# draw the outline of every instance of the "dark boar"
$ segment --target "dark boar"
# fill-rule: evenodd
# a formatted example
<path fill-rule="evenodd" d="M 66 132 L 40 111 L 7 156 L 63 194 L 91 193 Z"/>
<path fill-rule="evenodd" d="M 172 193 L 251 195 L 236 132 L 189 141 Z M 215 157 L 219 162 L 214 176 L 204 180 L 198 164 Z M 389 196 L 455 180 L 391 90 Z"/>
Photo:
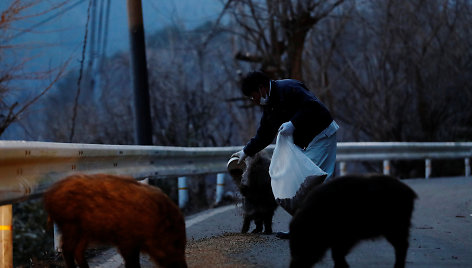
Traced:
<path fill-rule="evenodd" d="M 165 267 L 187 267 L 185 259 L 186 232 L 184 219 L 179 209 L 168 196 L 158 188 L 140 183 L 130 177 L 125 177 L 101 174 L 94 175 L 76 175 L 70 176 L 54 184 L 44 195 L 44 206 L 51 220 L 55 222 L 62 234 L 62 251 L 67 267 L 75 267 L 74 259 L 80 267 L 89 267 L 83 253 L 90 242 L 95 242 L 111 244 L 117 247 L 125 262 L 126 267 L 140 267 L 139 256 L 141 251 L 148 253 L 155 262 Z"/>
<path fill-rule="evenodd" d="M 251 232 L 258 233 L 262 232 L 264 226 L 264 234 L 272 234 L 272 219 L 275 211 L 278 205 L 275 200 L 272 190 L 271 181 L 268 170 L 269 170 L 270 160 L 264 153 L 259 153 L 252 157 L 246 159 L 246 170 L 230 170 L 230 173 L 239 189 L 243 198 L 243 204 L 244 218 L 241 232 L 246 234 L 249 230 L 251 221 L 254 221 L 256 228 Z"/>
<path fill-rule="evenodd" d="M 326 251 L 331 248 L 333 259 L 336 267 L 348 267 L 345 257 L 354 246 L 362 240 L 383 236 L 395 248 L 395 268 L 405 267 L 412 211 L 414 207 L 414 201 L 417 196 L 411 188 L 394 177 L 381 175 L 358 176 L 354 175 L 349 175 L 334 179 L 311 190 L 300 208 L 291 220 L 290 227 L 290 249 L 292 257 L 290 267 L 310 267 L 322 259 Z"/>

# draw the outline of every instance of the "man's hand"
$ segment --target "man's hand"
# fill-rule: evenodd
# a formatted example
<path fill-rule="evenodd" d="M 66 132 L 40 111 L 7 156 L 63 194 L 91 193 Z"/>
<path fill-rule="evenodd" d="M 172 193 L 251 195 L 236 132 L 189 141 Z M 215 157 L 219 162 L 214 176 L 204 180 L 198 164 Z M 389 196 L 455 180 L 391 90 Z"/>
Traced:
<path fill-rule="evenodd" d="M 288 136 L 292 135 L 295 129 L 295 128 L 291 121 L 289 121 L 284 123 L 283 123 L 278 130 L 281 135 Z"/>
<path fill-rule="evenodd" d="M 245 151 L 241 150 L 237 152 L 232 155 L 231 157 L 237 157 L 239 158 L 238 163 L 239 164 L 247 158 L 247 155 L 243 152 Z"/>

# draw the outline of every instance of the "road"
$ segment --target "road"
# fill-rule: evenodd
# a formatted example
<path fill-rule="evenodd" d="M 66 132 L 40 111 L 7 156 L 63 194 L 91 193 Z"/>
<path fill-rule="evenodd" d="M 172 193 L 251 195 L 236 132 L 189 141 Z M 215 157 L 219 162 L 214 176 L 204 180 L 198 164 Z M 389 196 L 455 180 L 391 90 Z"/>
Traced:
<path fill-rule="evenodd" d="M 403 180 L 417 192 L 419 198 L 416 202 L 410 239 L 410 246 L 407 259 L 407 267 L 429 268 L 454 267 L 472 267 L 472 178 L 453 178 L 415 179 Z M 289 267 L 290 257 L 288 241 L 279 239 L 272 235 L 239 234 L 242 223 L 242 210 L 234 205 L 209 210 L 186 218 L 188 243 L 187 248 L 187 261 L 189 267 Z M 394 259 L 394 250 L 383 238 L 373 241 L 366 241 L 357 246 L 348 256 L 347 260 L 351 267 L 393 267 Z M 92 267 L 112 268 L 119 267 L 124 267 L 121 257 L 111 250 L 89 262 Z M 278 208 L 273 221 L 273 231 L 286 231 L 291 217 L 283 209 Z M 321 262 L 314 267 L 334 267 L 329 251 Z M 142 256 L 142 267 L 155 267 L 147 256 Z"/>

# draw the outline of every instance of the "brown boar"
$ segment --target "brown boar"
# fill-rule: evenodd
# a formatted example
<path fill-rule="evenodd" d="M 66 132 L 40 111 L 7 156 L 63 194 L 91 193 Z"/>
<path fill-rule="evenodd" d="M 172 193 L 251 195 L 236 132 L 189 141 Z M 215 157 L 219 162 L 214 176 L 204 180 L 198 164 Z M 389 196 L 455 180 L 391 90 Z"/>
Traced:
<path fill-rule="evenodd" d="M 246 166 L 245 170 L 234 169 L 229 171 L 239 189 L 243 198 L 243 204 L 244 218 L 241 233 L 247 233 L 253 220 L 255 222 L 256 228 L 251 232 L 258 233 L 262 232 L 264 227 L 264 234 L 272 234 L 272 221 L 274 213 L 278 205 L 274 197 L 271 186 L 271 179 L 268 171 L 270 163 L 270 159 L 263 153 L 259 153 L 254 156 L 246 159 Z"/>
<path fill-rule="evenodd" d="M 345 257 L 354 246 L 362 240 L 384 236 L 395 249 L 395 268 L 401 268 L 405 266 L 412 212 L 414 207 L 414 201 L 417 196 L 411 188 L 394 177 L 381 175 L 358 176 L 354 175 L 348 175 L 336 178 L 311 190 L 292 219 L 290 225 L 290 249 L 292 257 L 290 267 L 311 267 L 323 258 L 326 251 L 331 247 L 332 257 L 336 267 L 348 267 Z"/>
<path fill-rule="evenodd" d="M 80 268 L 89 267 L 84 255 L 84 251 L 91 242 L 110 244 L 117 247 L 125 262 L 125 267 L 140 267 L 139 256 L 141 251 L 149 254 L 153 261 L 164 267 L 187 267 L 185 259 L 186 232 L 184 219 L 180 210 L 169 197 L 158 188 L 140 183 L 130 177 L 126 177 L 102 174 L 94 175 L 72 175 L 54 184 L 44 195 L 44 205 L 49 216 L 57 225 L 62 234 L 62 251 L 67 267 L 75 267 L 74 258 Z"/>

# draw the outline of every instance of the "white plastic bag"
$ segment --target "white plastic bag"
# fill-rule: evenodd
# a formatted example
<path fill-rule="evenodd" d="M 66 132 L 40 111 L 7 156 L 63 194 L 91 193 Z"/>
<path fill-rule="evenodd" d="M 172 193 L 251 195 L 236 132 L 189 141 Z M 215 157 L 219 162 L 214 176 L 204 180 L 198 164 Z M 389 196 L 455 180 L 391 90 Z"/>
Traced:
<path fill-rule="evenodd" d="M 271 183 L 274 196 L 277 199 L 293 198 L 302 184 L 308 176 L 324 176 L 328 175 L 315 164 L 302 152 L 300 148 L 293 143 L 293 136 L 285 136 L 278 134 L 275 147 L 269 169 L 269 174 L 271 177 Z"/>

